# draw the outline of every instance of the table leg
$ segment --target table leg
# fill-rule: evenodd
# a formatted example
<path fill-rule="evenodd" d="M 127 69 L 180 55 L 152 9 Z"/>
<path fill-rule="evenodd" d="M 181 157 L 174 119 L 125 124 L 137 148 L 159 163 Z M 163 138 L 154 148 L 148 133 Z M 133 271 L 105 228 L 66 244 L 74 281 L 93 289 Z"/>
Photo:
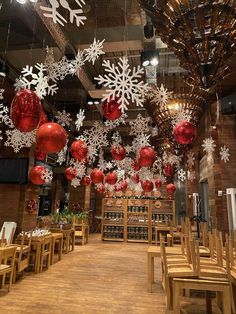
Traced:
<path fill-rule="evenodd" d="M 58 257 L 60 261 L 62 257 L 62 252 L 63 242 L 63 238 L 60 238 L 58 241 Z"/>
<path fill-rule="evenodd" d="M 69 247 L 70 243 L 69 245 L 70 240 L 69 239 L 70 237 L 67 233 L 66 238 L 66 255 L 69 251 Z"/>
<path fill-rule="evenodd" d="M 53 237 L 52 242 L 51 257 L 51 262 L 50 263 L 51 265 L 54 264 L 54 259 L 55 249 L 56 241 Z"/>
<path fill-rule="evenodd" d="M 74 251 L 75 245 L 75 233 L 73 230 L 72 235 L 72 251 Z"/>
<path fill-rule="evenodd" d="M 40 267 L 40 256 L 41 246 L 41 242 L 38 242 L 36 247 L 36 251 L 35 264 L 35 272 L 38 273 L 39 273 Z"/>
<path fill-rule="evenodd" d="M 147 284 L 148 292 L 152 292 L 152 283 L 154 280 L 154 259 L 150 253 L 147 253 L 148 261 L 147 260 L 148 268 L 147 270 L 148 274 L 148 280 Z"/>

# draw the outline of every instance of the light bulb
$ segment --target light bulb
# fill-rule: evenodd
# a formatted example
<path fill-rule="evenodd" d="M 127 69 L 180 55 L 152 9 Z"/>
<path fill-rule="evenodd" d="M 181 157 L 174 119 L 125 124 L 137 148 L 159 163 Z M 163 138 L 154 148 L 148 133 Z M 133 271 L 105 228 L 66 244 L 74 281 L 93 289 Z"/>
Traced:
<path fill-rule="evenodd" d="M 151 65 L 153 66 L 157 66 L 159 62 L 157 57 L 155 57 L 151 59 Z"/>
<path fill-rule="evenodd" d="M 17 2 L 21 4 L 25 4 L 27 0 L 16 0 Z"/>

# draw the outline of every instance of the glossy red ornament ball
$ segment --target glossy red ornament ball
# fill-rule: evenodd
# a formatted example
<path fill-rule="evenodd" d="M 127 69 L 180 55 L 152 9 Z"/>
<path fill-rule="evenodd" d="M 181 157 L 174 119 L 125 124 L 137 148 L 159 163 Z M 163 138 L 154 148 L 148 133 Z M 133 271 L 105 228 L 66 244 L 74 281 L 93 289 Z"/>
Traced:
<path fill-rule="evenodd" d="M 117 101 L 117 99 L 113 100 L 111 100 L 104 103 L 102 107 L 103 111 L 103 114 L 106 119 L 111 120 L 115 120 L 121 117 L 122 113 L 120 109 L 119 110 L 119 105 Z"/>
<path fill-rule="evenodd" d="M 37 125 L 38 128 L 45 123 L 49 122 L 48 121 L 48 119 L 46 114 L 42 109 L 40 116 L 40 118 L 38 126 Z"/>
<path fill-rule="evenodd" d="M 70 148 L 70 151 L 72 155 L 77 161 L 81 161 L 86 159 L 88 151 L 88 148 L 86 144 L 83 140 L 78 140 L 73 142 Z"/>
<path fill-rule="evenodd" d="M 102 184 L 100 184 L 97 189 L 96 188 L 97 193 L 102 194 L 105 192 L 105 186 Z"/>
<path fill-rule="evenodd" d="M 139 174 L 137 173 L 135 173 L 131 178 L 132 181 L 137 184 L 138 182 L 139 184 Z"/>
<path fill-rule="evenodd" d="M 152 181 L 148 180 L 142 180 L 141 182 L 141 186 L 144 191 L 146 192 L 150 192 L 152 191 L 154 186 Z"/>
<path fill-rule="evenodd" d="M 84 186 L 87 186 L 91 184 L 91 180 L 89 176 L 85 176 L 81 179 L 83 180 L 81 181 Z"/>
<path fill-rule="evenodd" d="M 127 189 L 128 185 L 126 180 L 122 180 L 120 183 L 120 190 L 124 192 L 126 189 Z"/>
<path fill-rule="evenodd" d="M 10 117 L 12 121 L 16 128 L 22 132 L 29 132 L 33 130 L 38 126 L 40 119 L 42 108 L 41 102 L 36 93 L 30 90 L 25 89 L 18 92 L 17 93 L 13 100 L 11 104 Z"/>
<path fill-rule="evenodd" d="M 105 182 L 111 185 L 114 185 L 116 183 L 118 178 L 116 173 L 115 172 L 111 172 L 107 174 L 105 178 Z"/>
<path fill-rule="evenodd" d="M 76 176 L 76 172 L 75 168 L 71 167 L 67 167 L 69 168 L 66 168 L 65 173 L 66 178 L 70 181 L 72 181 Z"/>
<path fill-rule="evenodd" d="M 155 182 L 155 184 L 156 188 L 160 188 L 162 185 L 162 181 L 160 179 L 156 179 Z"/>
<path fill-rule="evenodd" d="M 194 139 L 195 139 L 197 134 L 196 127 L 191 123 L 187 121 L 182 121 L 182 122 L 175 126 L 173 133 L 174 137 L 176 142 L 180 144 L 185 145 L 192 143 Z"/>
<path fill-rule="evenodd" d="M 173 174 L 173 166 L 172 168 L 171 164 L 167 163 L 164 168 L 164 172 L 167 177 L 171 177 Z"/>
<path fill-rule="evenodd" d="M 67 134 L 64 128 L 58 124 L 53 122 L 49 122 L 40 126 L 36 133 L 36 141 L 37 145 L 41 152 L 54 153 L 58 152 L 63 149 L 66 144 L 67 140 Z"/>
<path fill-rule="evenodd" d="M 174 184 L 172 183 L 171 183 L 167 185 L 166 188 L 168 194 L 173 194 L 175 192 L 176 188 Z"/>
<path fill-rule="evenodd" d="M 102 183 L 104 179 L 104 173 L 102 172 L 103 171 L 97 168 L 94 168 L 91 173 L 90 175 L 91 181 L 95 184 Z"/>
<path fill-rule="evenodd" d="M 123 146 L 119 145 L 114 145 L 112 148 L 111 153 L 114 160 L 123 160 L 125 158 L 126 154 L 126 150 Z"/>
<path fill-rule="evenodd" d="M 152 166 L 154 162 L 156 157 L 156 153 L 155 151 L 152 147 L 146 146 L 142 148 L 141 147 L 139 154 L 139 163 L 141 167 L 150 167 Z"/>
<path fill-rule="evenodd" d="M 45 171 L 45 167 L 43 166 L 38 166 L 40 165 L 36 166 L 32 168 L 31 169 L 29 173 L 29 179 L 33 184 L 37 185 L 41 185 L 45 183 L 45 182 L 41 177 L 44 171 Z"/>
<path fill-rule="evenodd" d="M 134 160 L 133 164 L 133 168 L 135 171 L 139 171 L 140 169 L 141 168 L 138 160 Z"/>

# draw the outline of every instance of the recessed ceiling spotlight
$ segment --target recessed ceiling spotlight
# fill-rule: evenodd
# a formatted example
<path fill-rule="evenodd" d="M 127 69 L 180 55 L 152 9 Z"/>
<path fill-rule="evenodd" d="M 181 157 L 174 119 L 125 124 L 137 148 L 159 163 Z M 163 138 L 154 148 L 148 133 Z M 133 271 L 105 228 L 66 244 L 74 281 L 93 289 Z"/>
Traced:
<path fill-rule="evenodd" d="M 142 51 L 141 54 L 141 60 L 142 66 L 146 67 L 150 65 L 153 66 L 157 66 L 159 63 L 159 52 L 156 50 L 153 50 L 149 51 Z"/>
<path fill-rule="evenodd" d="M 21 4 L 25 4 L 27 0 L 16 0 L 17 2 Z"/>

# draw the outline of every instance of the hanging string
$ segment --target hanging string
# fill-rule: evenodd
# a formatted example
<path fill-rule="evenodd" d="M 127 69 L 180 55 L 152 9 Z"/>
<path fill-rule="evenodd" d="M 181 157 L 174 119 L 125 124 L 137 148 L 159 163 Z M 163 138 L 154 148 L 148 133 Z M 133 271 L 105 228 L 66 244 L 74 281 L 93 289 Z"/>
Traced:
<path fill-rule="evenodd" d="M 95 28 L 94 35 L 97 40 L 97 36 L 98 22 L 98 9 L 97 2 L 99 2 L 95 0 L 94 2 L 95 4 Z"/>
<path fill-rule="evenodd" d="M 126 58 L 127 56 L 127 42 L 126 44 L 127 36 L 127 21 L 126 17 L 127 11 L 127 0 L 124 0 L 124 39 L 123 37 L 124 43 L 124 50 Z"/>
<path fill-rule="evenodd" d="M 9 40 L 11 28 L 11 19 L 8 24 L 7 34 L 6 43 L 3 56 L 3 64 L 5 68 L 6 60 L 6 56 L 9 44 Z M 5 81 L 5 77 L 4 75 L 1 83 L 1 87 L 3 87 Z"/>
<path fill-rule="evenodd" d="M 216 123 L 214 124 L 218 124 L 220 116 L 220 102 L 217 91 L 216 94 L 216 101 L 217 99 L 216 104 L 217 108 L 216 109 Z"/>
<path fill-rule="evenodd" d="M 32 41 L 30 51 L 30 59 L 29 64 L 32 65 L 32 58 L 33 46 L 35 37 L 36 21 L 36 11 L 34 11 L 34 15 L 33 26 L 32 30 L 33 34 L 32 37 Z"/>

